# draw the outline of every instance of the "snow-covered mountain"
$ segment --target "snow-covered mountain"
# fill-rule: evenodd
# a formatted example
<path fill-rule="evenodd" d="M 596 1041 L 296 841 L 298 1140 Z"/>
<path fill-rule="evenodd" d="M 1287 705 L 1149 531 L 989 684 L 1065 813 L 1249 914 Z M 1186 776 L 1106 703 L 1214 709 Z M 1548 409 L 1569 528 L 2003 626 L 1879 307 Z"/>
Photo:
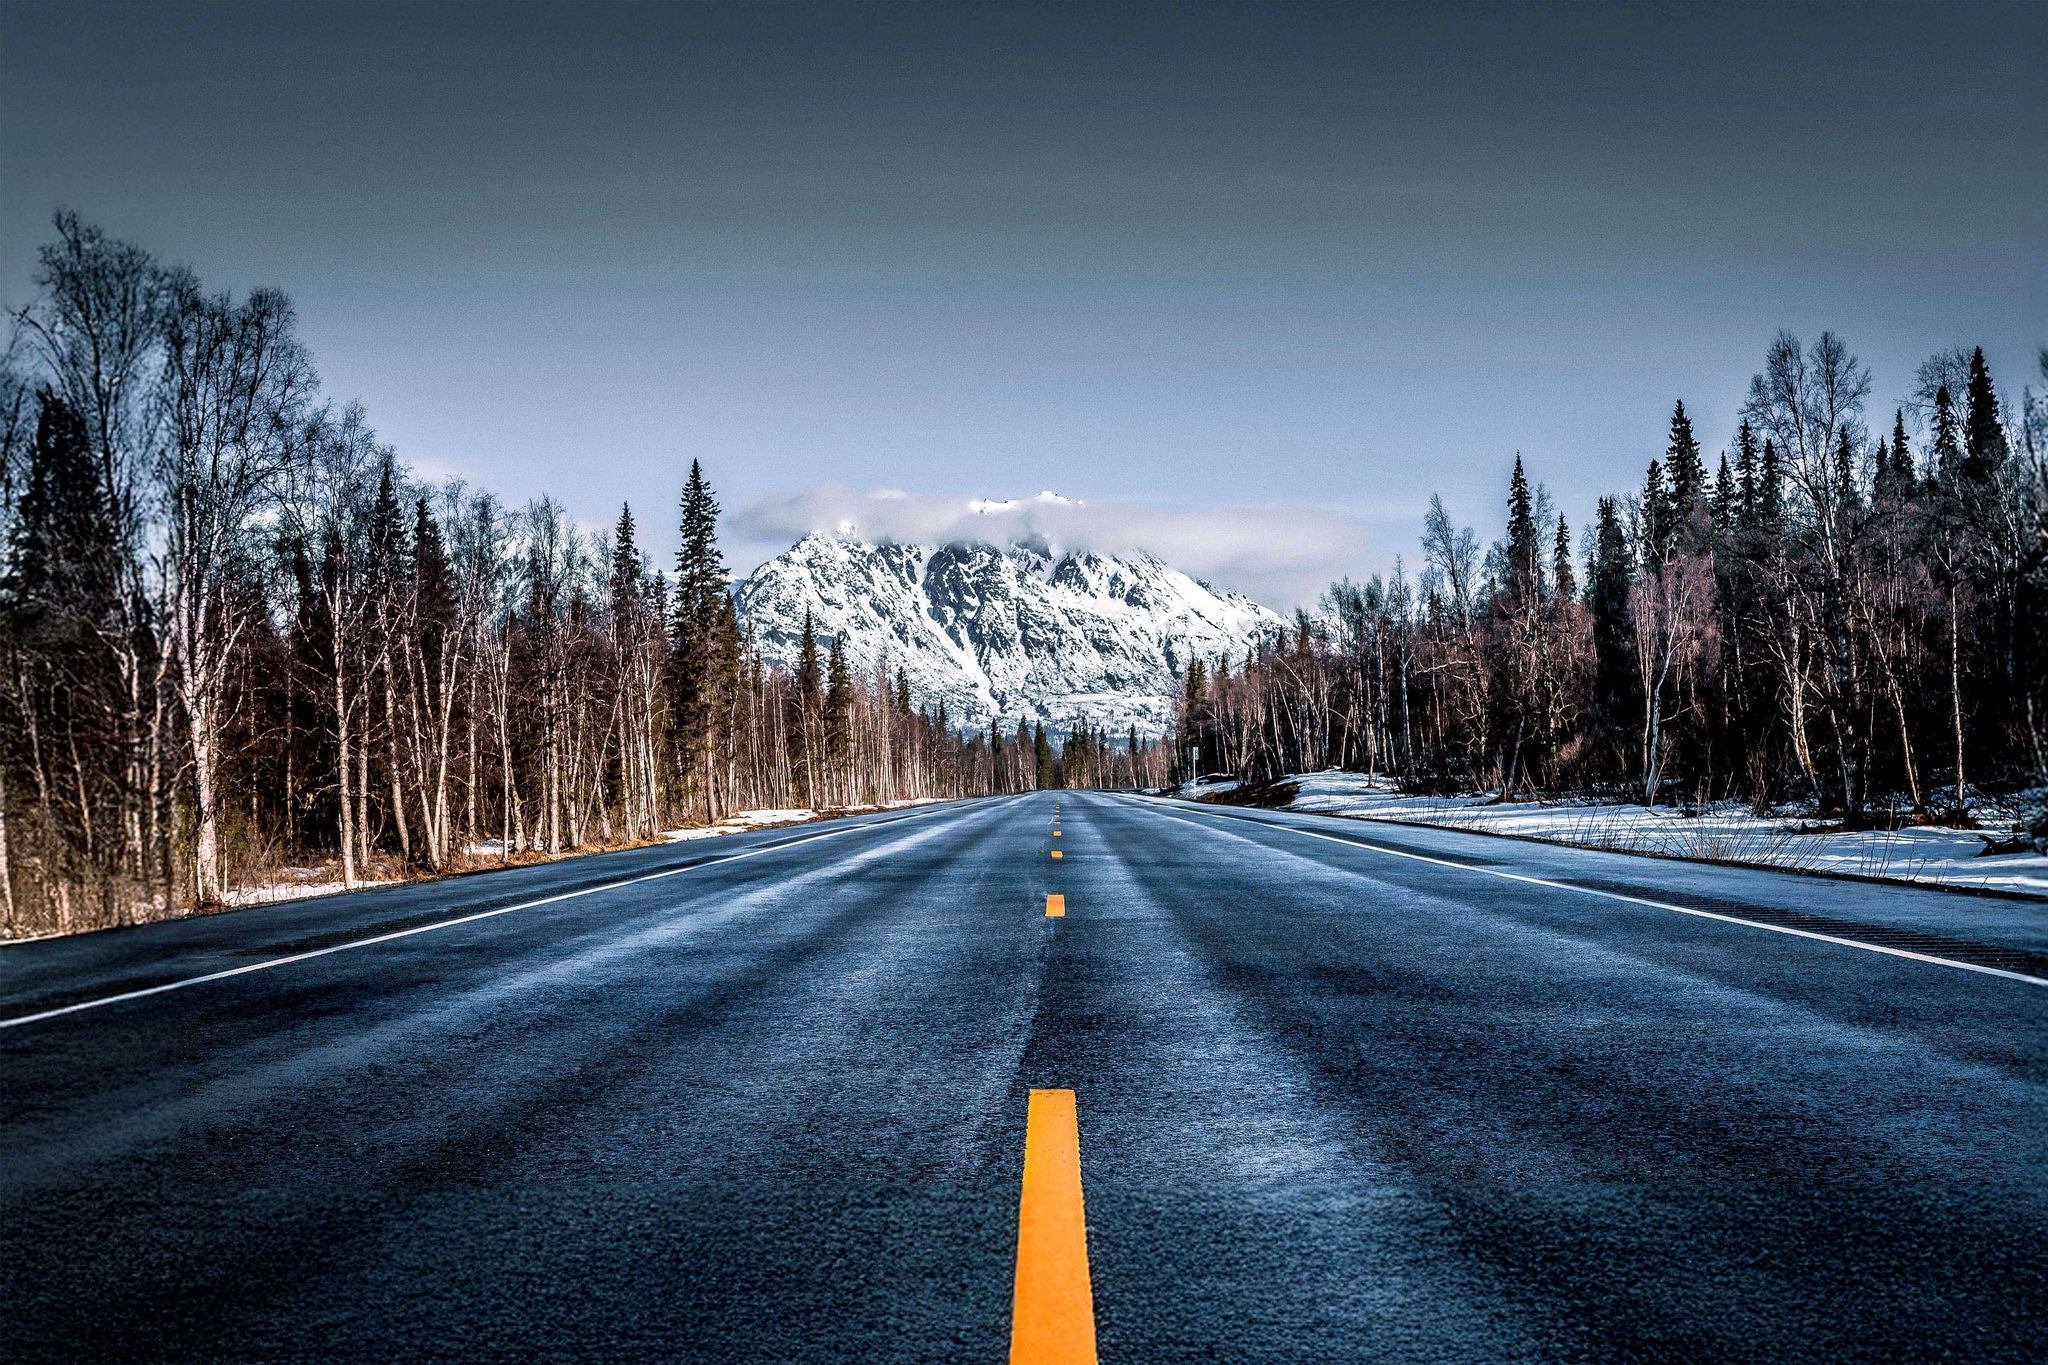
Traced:
<path fill-rule="evenodd" d="M 943 703 L 956 727 L 1038 721 L 1063 734 L 1078 717 L 1117 733 L 1134 724 L 1142 735 L 1158 735 L 1170 722 L 1182 675 L 1193 656 L 1241 658 L 1252 641 L 1285 626 L 1282 617 L 1238 594 L 1221 592 L 1146 555 L 1052 554 L 1028 546 L 875 544 L 852 538 L 812 534 L 764 565 L 735 589 L 738 609 L 766 660 L 793 667 L 806 609 L 811 611 L 821 650 L 837 636 L 855 668 L 868 668 L 885 652 L 892 672 L 904 668 L 918 704 Z"/>

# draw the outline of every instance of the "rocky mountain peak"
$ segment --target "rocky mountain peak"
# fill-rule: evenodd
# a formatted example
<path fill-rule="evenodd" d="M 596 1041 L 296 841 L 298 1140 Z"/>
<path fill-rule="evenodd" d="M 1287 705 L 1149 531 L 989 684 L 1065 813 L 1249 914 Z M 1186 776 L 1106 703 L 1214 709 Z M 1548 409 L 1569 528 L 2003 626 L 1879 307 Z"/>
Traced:
<path fill-rule="evenodd" d="M 1058 553 L 1033 545 L 872 543 L 850 535 L 812 533 L 748 577 L 735 591 L 740 614 L 768 661 L 793 666 L 806 609 L 821 640 L 840 639 L 854 666 L 903 668 L 919 704 L 943 703 L 959 727 L 1034 722 L 1062 734 L 1078 719 L 1119 733 L 1134 724 L 1146 736 L 1167 728 L 1187 664 L 1195 656 L 1242 655 L 1254 641 L 1286 626 L 1277 614 L 1239 595 L 1217 590 L 1144 554 Z"/>

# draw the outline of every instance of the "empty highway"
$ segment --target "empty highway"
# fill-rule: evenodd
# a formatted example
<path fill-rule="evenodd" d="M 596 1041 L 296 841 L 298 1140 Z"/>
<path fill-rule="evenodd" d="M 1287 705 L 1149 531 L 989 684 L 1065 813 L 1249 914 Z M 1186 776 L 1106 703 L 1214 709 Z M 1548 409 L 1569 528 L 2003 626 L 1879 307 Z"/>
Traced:
<path fill-rule="evenodd" d="M 1047 1357 L 1082 1331 L 1104 1361 L 2037 1361 L 2048 1357 L 2048 906 L 1558 849 L 1476 836 L 1093 793 L 1051 792 L 933 806 L 0 949 L 0 1357 L 15 1361 L 996 1361 Z M 1038 1211 L 1019 1218 L 1029 1120 Z"/>

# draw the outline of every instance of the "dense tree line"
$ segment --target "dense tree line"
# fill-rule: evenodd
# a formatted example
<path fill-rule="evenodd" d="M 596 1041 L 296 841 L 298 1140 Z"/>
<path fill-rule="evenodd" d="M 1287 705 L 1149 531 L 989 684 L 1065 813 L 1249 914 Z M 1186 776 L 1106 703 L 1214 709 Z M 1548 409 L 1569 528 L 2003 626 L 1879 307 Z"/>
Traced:
<path fill-rule="evenodd" d="M 821 808 L 1133 778 L 1129 751 L 1117 775 L 1106 744 L 1080 724 L 1060 754 L 1038 733 L 956 733 L 941 705 L 922 705 L 886 660 L 854 660 L 807 628 L 796 668 L 768 667 L 738 623 L 717 538 L 718 502 L 693 462 L 678 505 L 680 548 L 671 574 L 650 566 L 630 507 L 605 536 L 585 533 L 548 497 L 516 510 L 473 488 L 423 485 L 375 434 L 362 407 L 325 400 L 285 296 L 269 289 L 233 299 L 62 213 L 0 363 L 0 932 L 15 935 L 117 924 L 212 902 L 287 865 L 333 865 L 341 883 L 633 841 L 749 808 Z M 1163 781 L 1158 744 L 1137 746 Z"/>
<path fill-rule="evenodd" d="M 1215 768 L 1259 781 L 1331 765 L 1386 773 L 1424 790 L 1603 791 L 1646 803 L 1741 798 L 1765 806 L 1792 800 L 1853 825 L 1905 816 L 1967 823 L 1973 793 L 2039 786 L 2048 776 L 2048 404 L 2028 389 L 2010 406 L 1998 393 L 1980 350 L 1942 352 L 1920 367 L 1910 402 L 1868 427 L 1869 372 L 1833 334 L 1806 346 L 1781 333 L 1751 383 L 1731 447 L 1710 471 L 1682 402 L 1638 492 L 1600 500 L 1582 558 L 1574 554 L 1572 530 L 1516 459 L 1509 481 L 1505 537 L 1487 550 L 1433 498 L 1422 533 L 1423 570 L 1335 584 L 1316 613 L 1240 660 L 1198 661 L 1187 677 L 1174 748 L 1177 775 Z"/>
<path fill-rule="evenodd" d="M 1076 716 L 1059 742 L 1037 724 L 960 729 L 885 659 L 856 659 L 806 625 L 794 668 L 770 667 L 738 622 L 717 537 L 718 502 L 693 462 L 677 508 L 680 547 L 671 570 L 651 566 L 630 507 L 604 535 L 585 532 L 552 498 L 509 509 L 481 490 L 422 484 L 354 406 L 325 398 L 285 296 L 269 289 L 234 298 L 62 214 L 0 360 L 0 933 L 63 931 L 176 913 L 295 865 L 328 866 L 341 883 L 636 841 L 750 808 L 830 807 L 1063 786 L 1153 786 L 1200 769 L 1262 777 L 1335 764 L 1444 787 L 1625 792 L 1635 799 L 1797 798 L 1855 821 L 1903 807 L 1965 820 L 1973 790 L 2042 782 L 2048 699 L 2048 409 L 2030 392 L 2002 402 L 1980 353 L 1944 352 L 1922 367 L 1913 396 L 1874 437 L 1864 426 L 1869 375 L 1835 338 L 1776 341 L 1750 388 L 1738 436 L 1711 476 L 1682 405 L 1639 493 L 1601 501 L 1585 549 L 1516 461 L 1504 540 L 1487 551 L 1434 500 L 1423 531 L 1423 571 L 1341 583 L 1284 638 L 1191 668 L 1174 733 L 1113 735 Z"/>

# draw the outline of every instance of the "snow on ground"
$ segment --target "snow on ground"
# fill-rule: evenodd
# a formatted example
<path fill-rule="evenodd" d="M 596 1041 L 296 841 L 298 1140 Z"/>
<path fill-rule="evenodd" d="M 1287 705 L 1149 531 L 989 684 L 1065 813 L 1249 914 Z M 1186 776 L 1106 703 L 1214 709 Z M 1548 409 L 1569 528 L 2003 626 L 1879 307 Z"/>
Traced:
<path fill-rule="evenodd" d="M 684 842 L 759 829 L 807 822 L 821 817 L 859 814 L 929 804 L 932 799 L 900 799 L 887 802 L 859 805 L 821 811 L 810 808 L 774 808 L 739 811 L 712 825 L 686 827 L 662 832 L 659 837 L 668 842 Z"/>
<path fill-rule="evenodd" d="M 289 868 L 280 870 L 280 880 L 272 884 L 244 886 L 227 891 L 222 898 L 225 904 L 237 908 L 335 894 L 347 889 L 339 879 L 328 876 L 333 869 Z M 753 809 L 736 813 L 711 826 L 682 828 L 663 832 L 659 837 L 665 842 L 682 842 L 810 821 L 820 817 L 821 812 L 809 808 Z M 866 813 L 930 803 L 923 799 L 909 799 L 828 810 L 821 813 L 829 816 Z M 502 858 L 507 850 L 504 841 L 492 837 L 465 846 L 462 853 L 475 858 Z M 396 879 L 366 879 L 358 880 L 357 889 L 398 884 Z M 559 856 L 568 857 L 594 850 L 576 850 Z"/>
<path fill-rule="evenodd" d="M 293 879 L 271 884 L 239 887 L 226 891 L 221 898 L 224 904 L 238 908 L 336 894 L 348 889 L 341 880 L 309 880 L 320 873 L 312 869 L 291 868 L 284 870 L 284 876 Z M 359 879 L 356 889 L 397 884 L 392 879 Z"/>
<path fill-rule="evenodd" d="M 1577 799 L 1492 805 L 1490 796 L 1434 797 L 1403 794 L 1389 779 L 1350 772 L 1330 771 L 1288 777 L 1299 789 L 1286 809 L 1365 819 L 1436 825 L 1620 852 L 1651 853 L 1713 861 L 2048 895 L 2048 857 L 2028 853 L 1979 857 L 1985 841 L 1975 832 L 1914 825 L 1895 832 L 1803 832 L 1795 816 L 1755 814 L 1746 804 L 1731 802 L 1708 806 L 1690 817 L 1671 807 L 1647 808 Z M 1192 784 L 1184 793 L 1228 790 L 1235 783 Z"/>
<path fill-rule="evenodd" d="M 1227 793 L 1235 790 L 1241 785 L 1238 779 L 1212 776 L 1197 779 L 1183 784 L 1174 790 L 1175 794 L 1193 799 L 1205 796 Z"/>

